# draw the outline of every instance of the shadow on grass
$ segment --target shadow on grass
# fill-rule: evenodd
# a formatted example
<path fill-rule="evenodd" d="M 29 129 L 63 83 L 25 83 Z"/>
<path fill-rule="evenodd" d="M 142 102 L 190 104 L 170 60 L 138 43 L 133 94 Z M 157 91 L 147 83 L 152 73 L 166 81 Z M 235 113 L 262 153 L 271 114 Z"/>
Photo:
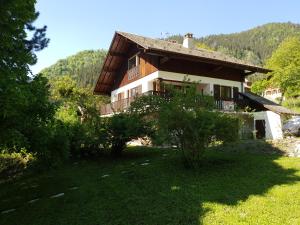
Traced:
<path fill-rule="evenodd" d="M 211 151 L 206 154 L 200 167 L 197 171 L 189 170 L 182 167 L 179 160 L 175 154 L 157 166 L 148 168 L 149 172 L 146 174 L 152 174 L 145 177 L 145 173 L 141 176 L 128 177 L 128 187 L 126 193 L 123 197 L 126 199 L 135 196 L 125 204 L 131 214 L 128 224 L 202 224 L 201 220 L 209 210 L 202 207 L 204 203 L 218 203 L 230 206 L 234 206 L 243 201 L 246 201 L 251 195 L 263 195 L 271 188 L 277 185 L 290 184 L 300 181 L 300 177 L 295 174 L 298 171 L 294 169 L 286 169 L 275 162 L 280 156 L 280 150 L 271 146 L 266 142 L 255 142 L 250 146 L 257 148 L 262 148 L 262 152 L 252 149 L 250 152 L 249 146 L 240 145 L 239 147 L 244 149 L 236 150 L 236 145 L 228 146 L 225 148 L 218 148 Z M 134 189 L 138 186 L 139 190 Z"/>
<path fill-rule="evenodd" d="M 52 185 L 59 186 L 59 182 L 64 182 L 65 187 L 69 187 L 71 183 L 76 181 L 79 188 L 78 192 L 71 194 L 66 194 L 65 199 L 57 202 L 45 200 L 34 210 L 21 211 L 16 218 L 20 217 L 24 218 L 23 224 L 86 224 L 97 225 L 101 224 L 112 225 L 168 225 L 201 225 L 203 217 L 210 211 L 203 206 L 207 203 L 218 203 L 229 206 L 234 206 L 242 201 L 246 201 L 251 195 L 263 195 L 276 185 L 290 184 L 300 181 L 300 177 L 295 174 L 298 170 L 284 168 L 276 161 L 280 156 L 275 148 L 262 154 L 254 150 L 250 153 L 246 145 L 241 144 L 237 150 L 237 144 L 220 149 L 215 149 L 206 153 L 201 166 L 198 170 L 185 169 L 181 162 L 179 152 L 172 150 L 163 150 L 147 148 L 132 148 L 124 154 L 124 158 L 109 162 L 107 158 L 104 163 L 86 162 L 74 167 L 68 167 Z M 12 219 L 17 214 L 12 214 L 11 218 L 7 217 L 3 224 L 14 224 L 17 220 Z M 131 161 L 142 162 L 150 158 L 149 164 L 144 166 L 139 163 L 131 165 Z M 268 148 L 267 143 L 261 143 L 257 142 L 255 148 Z M 102 179 L 103 170 L 110 171 L 110 176 Z"/>

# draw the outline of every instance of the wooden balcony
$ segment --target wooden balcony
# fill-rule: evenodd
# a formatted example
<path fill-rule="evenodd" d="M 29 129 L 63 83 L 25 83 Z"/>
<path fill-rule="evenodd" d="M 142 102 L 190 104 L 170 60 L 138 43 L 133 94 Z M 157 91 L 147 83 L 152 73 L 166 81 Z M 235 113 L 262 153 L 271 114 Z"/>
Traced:
<path fill-rule="evenodd" d="M 217 109 L 219 110 L 226 111 L 234 111 L 236 108 L 236 104 L 234 100 L 232 99 L 228 100 L 215 100 L 215 104 Z"/>
<path fill-rule="evenodd" d="M 113 102 L 112 103 L 101 106 L 100 111 L 101 115 L 108 115 L 113 114 L 117 112 L 121 112 L 129 108 L 130 104 L 134 101 L 135 97 L 131 97 L 129 98 L 123 99 Z"/>
<path fill-rule="evenodd" d="M 140 76 L 140 66 L 139 65 L 132 68 L 127 71 L 128 76 L 128 80 L 131 80 L 136 78 Z"/>
<path fill-rule="evenodd" d="M 129 108 L 131 104 L 135 99 L 137 97 L 141 95 L 137 95 L 137 96 L 119 100 L 106 105 L 103 105 L 100 110 L 102 116 L 103 115 L 108 115 L 113 114 L 117 112 L 122 112 Z M 239 100 L 230 99 L 228 100 L 215 100 L 216 109 L 218 110 L 225 111 L 233 111 L 237 110 L 238 106 L 245 104 L 245 102 L 240 102 L 244 100 L 238 99 Z M 151 91 L 142 94 L 145 95 L 160 95 L 160 96 L 169 98 L 170 96 L 167 94 L 163 92 Z"/>

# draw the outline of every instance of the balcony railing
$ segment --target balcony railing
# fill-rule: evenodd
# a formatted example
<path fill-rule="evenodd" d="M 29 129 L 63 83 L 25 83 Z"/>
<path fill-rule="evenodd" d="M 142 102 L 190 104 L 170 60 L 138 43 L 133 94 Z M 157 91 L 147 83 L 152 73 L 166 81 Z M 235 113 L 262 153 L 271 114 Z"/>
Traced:
<path fill-rule="evenodd" d="M 140 73 L 140 68 L 138 64 L 137 66 L 136 66 L 132 68 L 127 71 L 128 75 L 128 80 L 131 80 L 136 78 L 139 77 Z"/>
<path fill-rule="evenodd" d="M 112 114 L 116 112 L 121 112 L 129 108 L 130 104 L 134 101 L 135 97 L 131 97 L 129 98 L 123 99 L 113 102 L 112 103 L 101 106 L 101 107 L 100 111 L 101 115 L 107 115 Z"/>
<path fill-rule="evenodd" d="M 219 110 L 228 111 L 234 111 L 236 108 L 236 104 L 233 99 L 229 100 L 215 100 L 215 104 L 217 109 Z"/>
<path fill-rule="evenodd" d="M 136 96 L 119 100 L 102 106 L 100 110 L 102 116 L 103 115 L 107 115 L 115 113 L 124 111 L 129 108 L 131 104 L 135 99 L 137 97 L 141 95 L 136 95 Z M 240 105 L 242 100 L 236 100 L 232 99 L 230 100 L 215 100 L 216 109 L 218 110 L 227 111 L 233 111 L 237 109 L 237 105 Z M 154 91 L 150 91 L 142 94 L 143 95 L 159 95 L 163 97 L 169 98 L 170 97 L 167 93 Z"/>

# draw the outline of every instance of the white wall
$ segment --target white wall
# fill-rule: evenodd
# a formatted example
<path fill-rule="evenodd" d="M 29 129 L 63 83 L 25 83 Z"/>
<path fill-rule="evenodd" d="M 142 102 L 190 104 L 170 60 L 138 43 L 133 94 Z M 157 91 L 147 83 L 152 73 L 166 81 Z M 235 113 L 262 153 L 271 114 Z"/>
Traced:
<path fill-rule="evenodd" d="M 127 98 L 128 98 L 127 93 L 127 91 L 140 85 L 142 85 L 142 93 L 152 90 L 153 90 L 153 83 L 152 85 L 153 80 L 157 79 L 158 77 L 158 71 L 155 72 L 140 79 L 128 84 L 117 89 L 111 92 L 111 102 L 117 101 L 117 96 L 118 94 L 123 92 L 125 93 L 124 97 Z"/>
<path fill-rule="evenodd" d="M 111 102 L 117 101 L 117 97 L 118 93 L 120 93 L 124 92 L 124 97 L 127 98 L 127 91 L 140 85 L 142 85 L 142 93 L 152 90 L 153 90 L 153 81 L 158 78 L 167 79 L 165 80 L 183 81 L 185 77 L 191 81 L 192 82 L 197 82 L 207 84 L 209 84 L 209 89 L 208 87 L 205 91 L 206 93 L 213 94 L 213 86 L 214 84 L 233 87 L 237 87 L 239 89 L 239 93 L 244 91 L 242 85 L 242 83 L 237 81 L 232 81 L 223 79 L 213 78 L 203 76 L 189 75 L 164 71 L 157 71 L 153 73 L 133 82 L 126 85 L 115 90 L 111 92 Z"/>
<path fill-rule="evenodd" d="M 191 81 L 191 82 L 195 82 L 206 83 L 210 84 L 210 90 L 212 95 L 213 93 L 213 85 L 215 84 L 220 85 L 233 87 L 237 87 L 239 89 L 239 93 L 243 91 L 241 86 L 242 84 L 241 82 L 228 80 L 215 78 L 207 77 L 204 76 L 190 75 L 178 73 L 163 71 L 159 71 L 159 78 L 167 79 L 170 80 L 183 81 L 185 77 Z"/>
<path fill-rule="evenodd" d="M 265 127 L 266 139 L 281 139 L 283 138 L 282 127 L 281 119 L 280 115 L 271 111 L 264 111 L 260 112 L 254 112 L 254 122 L 255 124 L 255 120 L 265 120 Z"/>

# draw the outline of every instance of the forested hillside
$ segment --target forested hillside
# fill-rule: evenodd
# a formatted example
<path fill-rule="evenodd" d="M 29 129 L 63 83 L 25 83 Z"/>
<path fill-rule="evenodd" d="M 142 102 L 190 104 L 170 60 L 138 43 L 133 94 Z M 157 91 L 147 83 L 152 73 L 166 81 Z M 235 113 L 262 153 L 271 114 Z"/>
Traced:
<path fill-rule="evenodd" d="M 300 36 L 300 25 L 291 23 L 269 23 L 249 30 L 237 33 L 230 34 L 212 35 L 195 39 L 198 41 L 207 45 L 214 50 L 216 50 L 235 57 L 249 62 L 258 65 L 264 65 L 266 59 L 270 57 L 272 53 L 279 45 L 284 39 L 290 36 Z M 182 35 L 173 35 L 167 39 L 174 39 L 181 43 L 182 41 Z"/>
<path fill-rule="evenodd" d="M 41 71 L 41 73 L 51 79 L 54 77 L 68 75 L 72 77 L 77 83 L 79 87 L 89 87 L 93 86 L 96 81 L 98 77 L 106 55 L 107 51 L 105 50 L 86 50 L 78 53 L 74 55 L 70 56 L 65 59 L 62 59 L 53 65 Z"/>

